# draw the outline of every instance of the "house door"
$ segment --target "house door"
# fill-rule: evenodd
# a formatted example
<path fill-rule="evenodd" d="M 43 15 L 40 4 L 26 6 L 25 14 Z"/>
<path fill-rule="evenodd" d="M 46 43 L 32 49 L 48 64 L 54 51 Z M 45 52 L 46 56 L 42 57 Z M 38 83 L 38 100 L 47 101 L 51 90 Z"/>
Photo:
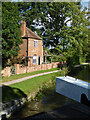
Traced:
<path fill-rule="evenodd" d="M 38 58 L 38 65 L 40 65 L 40 55 Z"/>

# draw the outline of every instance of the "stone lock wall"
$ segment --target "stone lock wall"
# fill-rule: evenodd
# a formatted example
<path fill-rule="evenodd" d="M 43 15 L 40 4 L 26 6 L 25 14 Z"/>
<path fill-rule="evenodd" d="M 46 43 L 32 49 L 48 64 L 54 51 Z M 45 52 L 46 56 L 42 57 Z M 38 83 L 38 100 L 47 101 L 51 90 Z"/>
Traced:
<path fill-rule="evenodd" d="M 19 98 L 21 99 L 16 99 L 8 102 L 6 103 L 0 103 L 0 108 L 1 106 L 2 111 L 0 111 L 0 120 L 6 120 L 6 118 L 10 117 L 12 113 L 16 111 L 18 109 L 23 106 L 26 100 L 26 98 Z"/>

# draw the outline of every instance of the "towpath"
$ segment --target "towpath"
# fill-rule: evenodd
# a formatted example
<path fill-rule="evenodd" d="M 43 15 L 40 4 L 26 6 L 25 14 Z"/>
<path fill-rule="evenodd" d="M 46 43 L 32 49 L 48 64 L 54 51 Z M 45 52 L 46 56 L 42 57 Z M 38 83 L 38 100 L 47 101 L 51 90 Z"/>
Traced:
<path fill-rule="evenodd" d="M 21 82 L 32 78 L 40 76 L 45 75 L 52 73 L 58 72 L 58 70 L 54 70 L 56 71 L 53 71 L 42 73 L 30 76 L 18 79 L 6 82 L 2 83 L 1 83 L 0 87 L 2 85 L 9 85 Z"/>
<path fill-rule="evenodd" d="M 89 65 L 90 63 L 81 63 L 83 64 L 76 65 L 73 67 L 78 67 L 84 65 Z"/>

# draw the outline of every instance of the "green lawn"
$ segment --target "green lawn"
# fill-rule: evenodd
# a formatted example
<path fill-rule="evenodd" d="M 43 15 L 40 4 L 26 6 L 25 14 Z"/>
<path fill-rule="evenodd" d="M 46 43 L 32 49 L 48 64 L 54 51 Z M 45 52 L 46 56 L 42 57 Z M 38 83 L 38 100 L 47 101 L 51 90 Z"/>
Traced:
<path fill-rule="evenodd" d="M 34 92 L 36 92 L 37 91 L 39 87 L 41 87 L 45 84 L 49 82 L 50 80 L 54 80 L 54 84 L 56 80 L 56 77 L 60 76 L 64 76 L 65 74 L 65 72 L 64 71 L 60 71 L 58 72 L 45 75 L 32 78 L 21 82 L 17 83 L 7 86 L 3 86 L 2 90 L 3 98 L 3 102 L 9 101 L 13 99 L 16 99 L 22 97 L 28 96 Z"/>
<path fill-rule="evenodd" d="M 22 82 L 16 83 L 12 85 L 9 86 L 11 87 L 18 88 L 22 91 L 27 95 L 29 95 L 29 94 L 34 92 L 41 86 L 45 83 L 46 83 L 53 79 L 53 77 L 59 76 L 58 75 L 58 73 L 51 73 L 51 74 L 40 76 L 30 79 L 26 80 Z"/>
<path fill-rule="evenodd" d="M 54 68 L 52 69 L 44 70 L 38 71 L 27 73 L 16 75 L 12 75 L 9 77 L 4 77 L 2 78 L 2 82 L 12 81 L 13 80 L 25 77 L 37 74 L 51 71 L 58 70 L 58 68 Z"/>

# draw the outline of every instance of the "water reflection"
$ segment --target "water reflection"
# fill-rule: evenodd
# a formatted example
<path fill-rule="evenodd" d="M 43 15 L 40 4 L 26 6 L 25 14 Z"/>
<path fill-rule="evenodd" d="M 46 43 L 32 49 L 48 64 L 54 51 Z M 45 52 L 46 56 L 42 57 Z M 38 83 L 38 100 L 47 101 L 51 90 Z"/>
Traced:
<path fill-rule="evenodd" d="M 27 103 L 22 107 L 23 108 L 19 110 L 19 113 L 18 111 L 12 115 L 12 117 L 8 120 L 19 120 L 26 117 L 34 115 L 38 113 L 50 111 L 57 108 L 61 107 L 70 103 L 76 102 L 74 101 L 55 92 L 55 90 L 52 90 L 52 94 L 50 94 L 46 96 L 45 96 L 41 99 L 37 100 L 39 101 L 34 101 L 36 100 Z"/>
<path fill-rule="evenodd" d="M 73 68 L 73 70 L 68 74 L 71 76 L 79 79 L 82 80 L 89 82 L 90 82 L 90 65 L 86 66 L 80 66 L 82 67 Z"/>

